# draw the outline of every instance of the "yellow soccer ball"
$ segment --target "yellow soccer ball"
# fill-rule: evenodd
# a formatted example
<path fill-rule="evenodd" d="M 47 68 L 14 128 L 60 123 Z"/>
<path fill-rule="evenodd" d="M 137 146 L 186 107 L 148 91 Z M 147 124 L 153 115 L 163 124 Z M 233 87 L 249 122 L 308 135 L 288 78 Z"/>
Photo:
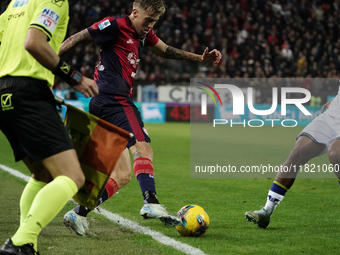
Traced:
<path fill-rule="evenodd" d="M 198 237 L 204 234 L 208 228 L 209 226 L 209 217 L 206 211 L 201 207 L 197 205 L 187 205 L 183 207 L 178 211 L 177 216 L 181 218 L 182 224 L 175 227 L 182 236 L 189 236 Z"/>

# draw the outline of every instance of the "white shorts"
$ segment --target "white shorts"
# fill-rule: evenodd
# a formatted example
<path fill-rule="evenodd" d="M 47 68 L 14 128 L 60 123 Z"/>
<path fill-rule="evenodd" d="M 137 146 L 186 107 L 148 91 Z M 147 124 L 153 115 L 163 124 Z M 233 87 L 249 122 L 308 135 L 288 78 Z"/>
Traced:
<path fill-rule="evenodd" d="M 335 139 L 340 139 L 340 114 L 336 117 L 330 114 L 333 111 L 329 111 L 334 104 L 327 110 L 321 114 L 317 117 L 301 131 L 297 138 L 301 136 L 305 136 L 309 137 L 312 141 L 325 145 L 325 149 L 319 154 L 321 155 L 327 152 L 328 148 Z"/>
<path fill-rule="evenodd" d="M 329 107 L 326 112 L 328 112 L 328 114 L 334 117 L 340 117 L 340 85 L 339 88 L 339 92 L 337 96 L 333 99 Z"/>

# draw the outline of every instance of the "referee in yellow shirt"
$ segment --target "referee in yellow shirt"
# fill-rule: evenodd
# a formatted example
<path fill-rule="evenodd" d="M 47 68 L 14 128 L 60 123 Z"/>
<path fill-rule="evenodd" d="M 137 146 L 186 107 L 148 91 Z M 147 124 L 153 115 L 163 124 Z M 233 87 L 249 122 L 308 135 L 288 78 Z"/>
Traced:
<path fill-rule="evenodd" d="M 23 191 L 20 201 L 20 226 L 16 232 L 0 249 L 0 254 L 8 255 L 13 254 L 25 255 L 37 254 L 37 238 L 40 232 L 57 214 L 84 183 L 85 179 L 71 141 L 66 130 L 57 113 L 53 95 L 50 88 L 54 82 L 54 75 L 59 76 L 75 89 L 88 97 L 98 93 L 98 88 L 94 81 L 85 77 L 59 58 L 57 53 L 66 33 L 68 22 L 69 4 L 67 0 L 12 0 L 6 10 L 0 17 L 0 43 L 0 130 L 4 133 L 12 147 L 16 161 L 22 160 L 33 175 Z"/>

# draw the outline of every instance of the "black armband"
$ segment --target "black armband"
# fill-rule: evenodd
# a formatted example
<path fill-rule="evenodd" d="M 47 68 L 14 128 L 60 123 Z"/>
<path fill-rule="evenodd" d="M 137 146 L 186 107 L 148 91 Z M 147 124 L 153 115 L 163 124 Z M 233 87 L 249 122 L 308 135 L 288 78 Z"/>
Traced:
<path fill-rule="evenodd" d="M 76 71 L 76 70 L 61 59 L 60 60 L 53 73 L 61 78 L 67 83 L 71 86 L 78 85 L 80 82 L 82 78 L 82 76 L 80 72 Z"/>

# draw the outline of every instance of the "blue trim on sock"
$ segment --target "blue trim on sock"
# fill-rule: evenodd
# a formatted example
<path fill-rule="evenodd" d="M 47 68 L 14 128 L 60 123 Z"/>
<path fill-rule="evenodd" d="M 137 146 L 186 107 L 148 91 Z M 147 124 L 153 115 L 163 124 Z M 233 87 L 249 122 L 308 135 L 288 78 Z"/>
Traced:
<path fill-rule="evenodd" d="M 285 196 L 285 195 L 287 191 L 288 190 L 286 190 L 278 185 L 274 183 L 273 184 L 270 190 L 283 196 Z"/>

